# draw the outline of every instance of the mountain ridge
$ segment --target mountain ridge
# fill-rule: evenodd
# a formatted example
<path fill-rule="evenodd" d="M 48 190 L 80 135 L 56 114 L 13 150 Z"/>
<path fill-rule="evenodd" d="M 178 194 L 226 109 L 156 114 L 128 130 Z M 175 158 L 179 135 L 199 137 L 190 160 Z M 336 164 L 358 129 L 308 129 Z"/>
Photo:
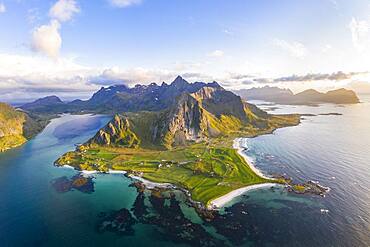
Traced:
<path fill-rule="evenodd" d="M 355 104 L 360 102 L 358 97 L 354 91 L 342 88 L 334 90 L 331 90 L 325 93 L 318 92 L 317 90 L 312 89 L 308 89 L 296 94 L 292 94 L 294 93 L 288 89 L 283 89 L 276 87 L 272 87 L 267 86 L 260 88 L 244 89 L 233 91 L 239 95 L 246 100 L 260 100 L 282 104 L 317 104 L 322 103 L 345 104 Z"/>

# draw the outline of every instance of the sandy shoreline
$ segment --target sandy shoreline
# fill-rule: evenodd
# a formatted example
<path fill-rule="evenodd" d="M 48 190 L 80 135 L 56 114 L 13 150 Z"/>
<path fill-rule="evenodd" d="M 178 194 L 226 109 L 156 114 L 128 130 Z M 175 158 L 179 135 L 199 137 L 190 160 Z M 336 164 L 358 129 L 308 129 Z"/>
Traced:
<path fill-rule="evenodd" d="M 137 176 L 130 174 L 131 175 L 127 175 L 131 178 L 142 182 L 148 189 L 152 189 L 156 187 L 163 188 L 174 188 L 175 186 L 169 183 L 160 183 L 152 182 L 139 176 Z M 94 174 L 121 174 L 123 175 L 127 173 L 127 171 L 121 170 L 115 170 L 109 169 L 109 171 L 107 172 L 92 171 L 84 170 L 80 171 L 83 175 L 87 175 L 88 176 Z M 64 165 L 60 167 L 76 170 L 75 169 L 75 168 L 71 166 L 67 165 Z"/>
<path fill-rule="evenodd" d="M 246 147 L 243 147 L 241 142 L 242 142 L 244 138 L 236 138 L 233 143 L 233 148 L 237 150 L 238 154 L 243 157 L 248 164 L 252 171 L 256 173 L 257 175 L 266 179 L 270 179 L 274 180 L 274 178 L 269 177 L 263 174 L 259 169 L 254 166 L 254 162 L 253 159 L 248 156 L 243 152 L 245 148 Z"/>
<path fill-rule="evenodd" d="M 263 188 L 267 187 L 276 186 L 280 184 L 272 183 L 263 183 L 261 184 L 256 184 L 240 188 L 232 191 L 227 194 L 217 198 L 211 201 L 208 207 L 210 209 L 217 209 L 222 207 L 236 197 L 237 197 L 247 192 L 248 191 Z"/>
<path fill-rule="evenodd" d="M 211 201 L 208 206 L 208 209 L 217 209 L 222 207 L 236 197 L 240 196 L 248 191 L 266 187 L 276 186 L 280 184 L 274 183 L 264 183 L 260 184 L 255 184 L 243 187 L 232 191 Z M 252 158 L 249 157 L 243 152 L 245 148 L 242 144 L 243 138 L 236 138 L 233 143 L 233 148 L 237 150 L 237 152 L 246 162 L 252 171 L 261 177 L 266 179 L 273 180 L 274 178 L 269 177 L 265 175 L 257 168 L 254 165 Z M 145 184 L 147 188 L 152 189 L 156 187 L 167 188 L 174 188 L 175 186 L 169 183 L 160 183 L 152 182 L 139 176 L 137 176 L 130 174 L 129 177 L 140 181 Z M 111 174 L 126 174 L 126 171 L 116 170 L 110 170 L 106 173 Z M 96 173 L 100 173 L 97 171 L 89 171 L 83 170 L 82 173 L 87 175 Z M 62 166 L 69 169 L 74 167 L 67 165 Z"/>
<path fill-rule="evenodd" d="M 140 181 L 149 189 L 152 189 L 157 187 L 162 188 L 173 188 L 176 187 L 172 184 L 168 183 L 160 183 L 152 182 L 148 180 L 138 176 L 130 175 L 129 176 L 129 177 Z"/>
<path fill-rule="evenodd" d="M 227 194 L 217 198 L 211 201 L 208 206 L 208 209 L 215 209 L 223 207 L 226 204 L 236 197 L 240 196 L 248 191 L 266 187 L 276 186 L 280 184 L 274 183 L 263 183 L 261 184 L 257 184 L 251 185 L 237 189 L 232 191 Z M 265 175 L 257 168 L 254 165 L 252 158 L 248 157 L 243 151 L 244 151 L 245 147 L 242 146 L 242 142 L 244 138 L 236 138 L 233 143 L 233 148 L 236 149 L 239 155 L 244 158 L 251 170 L 257 174 L 259 176 L 266 179 L 274 180 L 274 178 L 269 177 Z"/>

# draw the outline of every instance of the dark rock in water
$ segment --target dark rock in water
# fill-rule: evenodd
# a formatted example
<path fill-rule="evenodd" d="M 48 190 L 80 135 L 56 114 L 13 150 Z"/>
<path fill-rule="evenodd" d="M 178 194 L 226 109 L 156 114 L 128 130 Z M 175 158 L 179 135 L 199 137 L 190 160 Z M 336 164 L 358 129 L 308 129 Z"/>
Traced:
<path fill-rule="evenodd" d="M 86 193 L 90 193 L 94 192 L 94 184 L 92 178 L 93 177 L 85 177 L 81 175 L 76 175 L 71 178 L 72 184 L 72 188 L 80 191 Z"/>
<path fill-rule="evenodd" d="M 134 187 L 136 188 L 138 193 L 142 193 L 144 192 L 146 187 L 145 188 L 145 184 L 139 181 L 138 181 L 136 182 L 135 182 L 129 185 L 129 187 Z"/>
<path fill-rule="evenodd" d="M 122 235 L 130 235 L 134 234 L 133 225 L 138 222 L 138 223 L 151 225 L 158 227 L 158 232 L 161 236 L 163 238 L 174 243 L 185 244 L 192 246 L 225 246 L 224 242 L 216 238 L 206 231 L 201 224 L 194 223 L 186 218 L 174 193 L 164 193 L 162 189 L 151 190 L 149 197 L 149 201 L 152 207 L 146 205 L 145 202 L 146 193 L 140 191 L 131 210 L 136 218 L 136 221 L 129 210 L 123 208 L 117 211 L 111 212 L 105 215 L 102 213 L 99 214 L 100 218 L 98 222 L 97 229 L 100 233 L 107 231 L 113 232 Z M 169 204 L 165 203 L 169 199 Z"/>
<path fill-rule="evenodd" d="M 97 228 L 98 232 L 103 232 L 108 231 L 116 233 L 120 235 L 134 235 L 134 229 L 132 228 L 136 221 L 131 214 L 129 210 L 123 208 L 119 210 L 112 212 L 107 216 L 102 219 L 101 220 L 98 224 Z"/>
<path fill-rule="evenodd" d="M 322 186 L 318 182 L 312 181 L 308 181 L 307 183 L 301 184 L 295 184 L 288 187 L 288 191 L 291 192 L 293 192 L 297 194 L 310 194 L 319 195 L 324 197 L 326 193 L 330 191 L 330 188 Z"/>
<path fill-rule="evenodd" d="M 64 193 L 72 190 L 75 189 L 81 192 L 86 193 L 90 193 L 94 192 L 94 184 L 92 179 L 94 178 L 90 177 L 85 177 L 80 174 L 78 174 L 69 179 L 65 176 L 54 179 L 51 183 L 53 187 L 56 191 L 60 193 Z"/>
<path fill-rule="evenodd" d="M 187 219 L 183 213 L 180 207 L 179 203 L 176 199 L 174 195 L 171 195 L 169 207 L 164 205 L 164 199 L 153 196 L 150 197 L 150 201 L 151 201 L 158 214 L 157 216 L 153 216 L 148 219 L 147 223 L 155 225 L 159 227 L 164 231 L 163 237 L 173 242 L 177 243 L 181 243 L 188 244 L 191 246 L 224 246 L 224 242 L 220 240 L 209 234 L 200 224 L 196 224 Z"/>
<path fill-rule="evenodd" d="M 52 181 L 52 185 L 55 190 L 60 193 L 64 193 L 70 191 L 72 188 L 72 184 L 70 180 L 65 176 L 57 178 Z"/>
<path fill-rule="evenodd" d="M 142 220 L 144 219 L 144 216 L 148 214 L 147 206 L 145 204 L 144 199 L 145 201 L 145 196 L 143 192 L 139 192 L 139 193 L 135 201 L 131 210 L 137 219 Z"/>

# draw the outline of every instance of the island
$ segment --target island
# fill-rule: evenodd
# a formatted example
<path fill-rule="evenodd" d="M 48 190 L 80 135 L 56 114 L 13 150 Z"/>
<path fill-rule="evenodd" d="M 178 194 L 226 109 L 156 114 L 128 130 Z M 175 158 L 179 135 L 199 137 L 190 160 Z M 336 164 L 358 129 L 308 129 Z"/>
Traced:
<path fill-rule="evenodd" d="M 295 94 L 289 89 L 284 89 L 276 87 L 265 86 L 265 87 L 247 89 L 243 89 L 234 91 L 237 95 L 240 95 L 243 99 L 248 100 L 260 100 L 279 104 L 296 105 L 315 105 L 323 103 L 344 104 L 355 104 L 360 102 L 358 97 L 354 91 L 342 88 L 334 90 L 329 91 L 325 93 L 319 92 L 313 89 L 309 89 L 299 93 Z"/>
<path fill-rule="evenodd" d="M 193 202 L 207 208 L 222 206 L 222 202 L 215 200 L 236 191 L 258 185 L 284 184 L 288 182 L 283 178 L 272 178 L 264 176 L 255 169 L 242 155 L 242 150 L 238 137 L 252 137 L 271 133 L 279 128 L 298 125 L 300 121 L 300 115 L 296 114 L 286 115 L 271 115 L 244 101 L 238 96 L 231 92 L 226 90 L 217 83 L 189 83 L 180 77 L 169 85 L 164 83 L 160 86 L 155 85 L 143 86 L 138 85 L 130 89 L 125 87 L 103 88 L 85 103 L 75 101 L 75 105 L 91 106 L 93 101 L 101 97 L 102 103 L 95 108 L 108 113 L 114 113 L 112 120 L 85 143 L 78 146 L 75 151 L 68 152 L 62 156 L 54 163 L 58 166 L 69 166 L 81 171 L 114 172 L 126 172 L 127 176 L 158 185 L 170 185 L 185 192 Z M 139 94 L 140 98 L 132 97 Z"/>

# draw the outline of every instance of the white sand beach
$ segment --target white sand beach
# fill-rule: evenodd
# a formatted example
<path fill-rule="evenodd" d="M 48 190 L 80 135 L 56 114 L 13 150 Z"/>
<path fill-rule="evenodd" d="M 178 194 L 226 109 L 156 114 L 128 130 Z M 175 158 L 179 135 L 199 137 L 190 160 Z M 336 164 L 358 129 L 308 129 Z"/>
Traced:
<path fill-rule="evenodd" d="M 152 189 L 156 187 L 165 188 L 174 188 L 175 186 L 169 183 L 158 183 L 152 182 L 141 177 L 132 175 L 128 175 L 132 178 L 140 181 L 143 182 L 148 189 Z"/>
<path fill-rule="evenodd" d="M 248 191 L 261 188 L 274 186 L 278 186 L 280 184 L 274 183 L 264 183 L 260 184 L 256 184 L 240 188 L 232 191 L 227 194 L 213 200 L 212 200 L 208 206 L 209 209 L 215 209 L 223 207 L 223 206 L 229 202 L 234 198 L 239 196 L 247 192 Z M 237 150 L 238 154 L 243 157 L 253 172 L 254 172 L 261 177 L 272 180 L 275 179 L 265 175 L 257 168 L 254 165 L 252 158 L 248 157 L 243 151 L 245 148 L 245 146 L 243 146 L 243 138 L 236 138 L 233 143 L 233 148 Z"/>
<path fill-rule="evenodd" d="M 256 184 L 240 188 L 232 191 L 227 194 L 220 197 L 211 201 L 208 207 L 210 209 L 217 209 L 222 207 L 236 197 L 237 197 L 247 192 L 248 191 L 262 188 L 274 186 L 279 186 L 279 184 L 273 183 L 265 183 L 261 184 Z"/>
<path fill-rule="evenodd" d="M 268 179 L 274 179 L 263 174 L 259 169 L 254 166 L 254 162 L 253 159 L 246 155 L 243 151 L 243 150 L 247 147 L 243 146 L 242 142 L 244 138 L 236 138 L 233 143 L 233 148 L 237 150 L 239 155 L 243 157 L 248 164 L 251 169 L 252 170 L 258 175 L 261 177 Z"/>

